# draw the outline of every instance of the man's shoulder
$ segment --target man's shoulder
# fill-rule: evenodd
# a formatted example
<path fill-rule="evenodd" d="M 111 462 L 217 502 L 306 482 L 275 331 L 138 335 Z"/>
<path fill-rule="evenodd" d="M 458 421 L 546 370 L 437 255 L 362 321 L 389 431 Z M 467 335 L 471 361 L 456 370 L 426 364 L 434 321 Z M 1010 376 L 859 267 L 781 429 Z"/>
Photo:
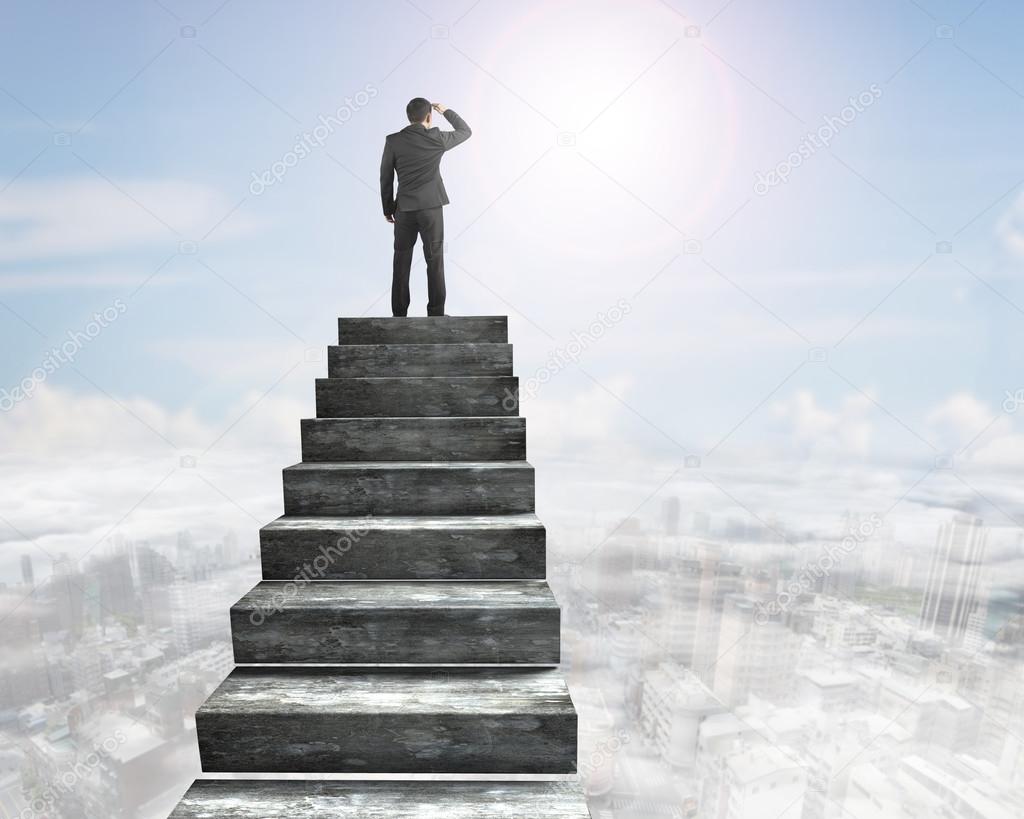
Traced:
<path fill-rule="evenodd" d="M 386 136 L 386 144 L 394 147 L 399 145 L 416 146 L 422 146 L 424 137 L 428 142 L 442 143 L 441 130 L 435 126 L 428 129 L 422 128 L 417 132 L 412 132 L 407 128 Z"/>

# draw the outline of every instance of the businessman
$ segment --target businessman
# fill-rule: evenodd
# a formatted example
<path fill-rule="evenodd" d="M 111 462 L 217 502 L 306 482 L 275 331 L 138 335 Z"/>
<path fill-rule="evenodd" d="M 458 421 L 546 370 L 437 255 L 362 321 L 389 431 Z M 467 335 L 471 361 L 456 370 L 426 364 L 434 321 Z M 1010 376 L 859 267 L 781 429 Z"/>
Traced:
<path fill-rule="evenodd" d="M 408 103 L 406 111 L 410 124 L 400 131 L 387 136 L 380 169 L 381 195 L 384 215 L 387 221 L 394 224 L 394 245 L 392 295 L 392 312 L 395 317 L 407 316 L 410 301 L 409 282 L 412 257 L 417 235 L 421 238 L 428 279 L 427 316 L 443 316 L 446 294 L 444 275 L 443 246 L 444 235 L 442 207 L 450 203 L 439 170 L 442 154 L 471 137 L 471 129 L 458 114 L 439 103 L 431 103 L 423 98 L 415 98 Z M 432 125 L 432 111 L 438 111 L 452 126 L 454 131 L 443 131 Z M 394 174 L 398 175 L 398 194 L 394 194 Z"/>

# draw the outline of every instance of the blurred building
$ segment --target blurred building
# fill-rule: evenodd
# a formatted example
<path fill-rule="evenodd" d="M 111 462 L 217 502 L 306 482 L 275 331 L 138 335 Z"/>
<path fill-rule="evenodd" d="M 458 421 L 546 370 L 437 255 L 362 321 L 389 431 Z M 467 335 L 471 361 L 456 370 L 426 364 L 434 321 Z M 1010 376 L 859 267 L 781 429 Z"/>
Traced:
<path fill-rule="evenodd" d="M 921 629 L 935 633 L 953 644 L 960 644 L 967 630 L 969 619 L 979 606 L 978 591 L 981 574 L 984 563 L 987 534 L 980 519 L 975 517 L 958 516 L 950 522 L 940 527 L 930 565 L 920 612 L 919 625 Z"/>
<path fill-rule="evenodd" d="M 35 582 L 34 569 L 31 555 L 27 554 L 23 554 L 20 560 L 22 581 L 25 586 L 34 586 Z"/>
<path fill-rule="evenodd" d="M 709 773 L 703 784 L 700 816 L 704 819 L 796 819 L 801 816 L 807 785 L 807 772 L 794 751 L 763 742 L 752 744 L 742 741 L 732 741 L 720 745 L 716 751 L 703 751 L 712 755 L 703 766 Z"/>
<path fill-rule="evenodd" d="M 664 534 L 671 536 L 675 536 L 679 534 L 680 530 L 681 504 L 678 497 L 673 496 L 664 500 L 662 506 Z"/>
<path fill-rule="evenodd" d="M 729 707 L 744 705 L 752 693 L 775 703 L 782 703 L 792 698 L 798 643 L 798 638 L 785 624 L 784 614 L 769 613 L 763 602 L 742 594 L 725 595 L 714 687 L 715 694 Z"/>
<path fill-rule="evenodd" d="M 660 573 L 654 597 L 648 608 L 651 621 L 648 627 L 663 655 L 658 660 L 673 662 L 691 669 L 709 686 L 713 684 L 722 626 L 722 617 L 726 596 L 742 590 L 741 568 L 737 565 L 720 559 L 717 549 L 709 544 L 697 542 L 690 544 L 689 549 L 696 556 L 672 560 L 666 572 Z"/>
<path fill-rule="evenodd" d="M 614 783 L 616 757 L 624 746 L 627 735 L 623 729 L 617 730 L 601 690 L 594 687 L 573 687 L 572 696 L 579 718 L 578 754 L 579 774 L 589 800 L 600 800 L 611 792 Z"/>
<path fill-rule="evenodd" d="M 217 584 L 211 581 L 195 582 L 180 579 L 169 588 L 167 601 L 170 613 L 170 620 L 179 654 L 189 654 L 207 646 L 219 635 L 225 636 L 227 627 L 227 616 L 223 609 L 223 593 L 218 591 Z"/>
<path fill-rule="evenodd" d="M 694 673 L 676 664 L 667 663 L 645 673 L 643 680 L 640 726 L 648 741 L 657 751 L 662 759 L 674 769 L 691 770 L 695 768 L 700 726 L 707 717 L 724 712 L 725 708 Z"/>

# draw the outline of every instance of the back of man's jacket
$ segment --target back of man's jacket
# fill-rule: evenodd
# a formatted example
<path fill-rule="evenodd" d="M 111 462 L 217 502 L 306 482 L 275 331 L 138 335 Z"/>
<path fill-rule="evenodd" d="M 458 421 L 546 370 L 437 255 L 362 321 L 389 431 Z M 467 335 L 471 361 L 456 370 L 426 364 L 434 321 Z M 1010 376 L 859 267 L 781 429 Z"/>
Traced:
<path fill-rule="evenodd" d="M 470 138 L 471 129 L 452 109 L 446 109 L 443 115 L 453 127 L 453 131 L 443 131 L 436 127 L 424 128 L 422 124 L 411 124 L 398 132 L 387 136 L 380 171 L 381 194 L 384 215 L 391 218 L 396 210 L 411 211 L 446 205 L 449 201 L 439 170 L 443 153 Z M 395 171 L 398 176 L 398 192 L 396 201 L 393 182 Z"/>

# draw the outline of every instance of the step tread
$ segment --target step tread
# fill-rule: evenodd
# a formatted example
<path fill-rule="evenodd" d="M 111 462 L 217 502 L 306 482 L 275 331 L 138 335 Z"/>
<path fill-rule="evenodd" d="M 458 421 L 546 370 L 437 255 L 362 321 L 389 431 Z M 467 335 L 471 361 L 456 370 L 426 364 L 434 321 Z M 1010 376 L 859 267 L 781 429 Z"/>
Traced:
<path fill-rule="evenodd" d="M 456 714 L 461 715 L 556 715 L 573 716 L 575 712 L 563 676 L 555 669 L 481 669 L 458 667 L 421 668 L 414 671 L 401 669 L 355 669 L 332 667 L 236 667 L 199 709 L 198 716 L 217 715 L 273 715 L 280 716 L 377 714 L 418 715 Z"/>
<path fill-rule="evenodd" d="M 282 516 L 264 526 L 263 531 L 311 530 L 333 532 L 340 529 L 370 530 L 379 531 L 415 529 L 454 530 L 493 530 L 515 528 L 529 529 L 544 528 L 543 524 L 535 513 L 516 513 L 505 515 L 481 516 L 378 516 L 330 517 Z"/>
<path fill-rule="evenodd" d="M 371 377 L 379 376 L 392 377 L 415 376 L 424 377 L 513 375 L 513 345 L 506 343 L 465 343 L 409 344 L 379 343 L 375 344 L 341 344 L 328 346 L 328 373 L 331 378 Z"/>
<path fill-rule="evenodd" d="M 443 343 L 399 343 L 381 342 L 379 343 L 343 343 L 328 345 L 328 351 L 351 351 L 353 355 L 371 355 L 380 354 L 393 355 L 436 356 L 455 355 L 461 352 L 502 353 L 510 351 L 514 345 L 506 342 L 465 342 Z"/>
<path fill-rule="evenodd" d="M 480 515 L 530 512 L 535 510 L 535 473 L 532 465 L 523 460 L 513 461 L 348 461 L 304 462 L 283 468 L 284 512 L 291 515 L 355 516 L 365 514 L 388 515 Z"/>
<path fill-rule="evenodd" d="M 545 548 L 546 528 L 533 512 L 507 514 L 442 516 L 283 516 L 260 529 L 261 557 L 264 579 L 289 580 L 301 575 L 340 580 L 461 580 L 543 579 L 546 574 Z"/>
<path fill-rule="evenodd" d="M 349 471 L 353 472 L 366 471 L 436 470 L 441 471 L 476 470 L 504 470 L 511 469 L 532 471 L 533 467 L 526 461 L 361 461 L 359 462 L 301 462 L 285 468 L 288 471 L 302 472 L 307 471 Z"/>
<path fill-rule="evenodd" d="M 495 416 L 487 417 L 448 416 L 444 417 L 402 417 L 304 418 L 300 423 L 303 462 L 388 461 L 469 461 L 520 460 L 526 458 L 526 424 L 524 418 Z"/>
<path fill-rule="evenodd" d="M 560 659 L 560 609 L 545 581 L 368 581 L 315 580 L 310 582 L 262 581 L 231 607 L 232 640 L 237 664 L 273 663 L 426 666 L 464 664 L 556 666 Z"/>
<path fill-rule="evenodd" d="M 415 428 L 423 426 L 457 427 L 468 424 L 482 426 L 513 426 L 517 428 L 525 424 L 526 418 L 516 416 L 368 416 L 366 417 L 333 417 L 323 418 L 309 417 L 301 419 L 301 423 L 315 423 L 319 425 L 359 426 L 374 427 L 401 426 Z"/>
<path fill-rule="evenodd" d="M 512 417 L 518 416 L 518 378 L 513 375 L 484 375 L 480 376 L 419 376 L 385 377 L 319 378 L 315 382 L 316 416 L 320 418 L 355 417 Z"/>
<path fill-rule="evenodd" d="M 342 344 L 357 342 L 364 343 L 445 343 L 482 342 L 505 343 L 508 339 L 508 316 L 443 316 L 439 317 L 415 317 L 397 318 L 363 317 L 350 318 L 342 317 L 338 319 L 338 337 Z"/>
<path fill-rule="evenodd" d="M 362 376 L 354 378 L 317 378 L 316 381 L 336 382 L 345 385 L 360 381 L 377 382 L 431 382 L 435 383 L 450 382 L 457 384 L 465 382 L 469 384 L 491 381 L 507 381 L 517 376 L 493 375 L 465 375 L 453 376 L 439 375 L 437 376 Z"/>
<path fill-rule="evenodd" d="M 559 609 L 558 605 L 547 583 L 542 581 L 345 581 L 324 580 L 300 584 L 283 581 L 261 581 L 234 605 L 233 609 L 288 610 L 326 609 L 333 611 L 340 609 L 368 611 L 394 609 L 517 609 L 528 608 Z"/>
<path fill-rule="evenodd" d="M 293 819 L 429 819 L 442 815 L 448 819 L 590 819 L 581 785 L 574 782 L 331 781 L 196 780 L 168 819 L 264 819 L 287 816 Z"/>

